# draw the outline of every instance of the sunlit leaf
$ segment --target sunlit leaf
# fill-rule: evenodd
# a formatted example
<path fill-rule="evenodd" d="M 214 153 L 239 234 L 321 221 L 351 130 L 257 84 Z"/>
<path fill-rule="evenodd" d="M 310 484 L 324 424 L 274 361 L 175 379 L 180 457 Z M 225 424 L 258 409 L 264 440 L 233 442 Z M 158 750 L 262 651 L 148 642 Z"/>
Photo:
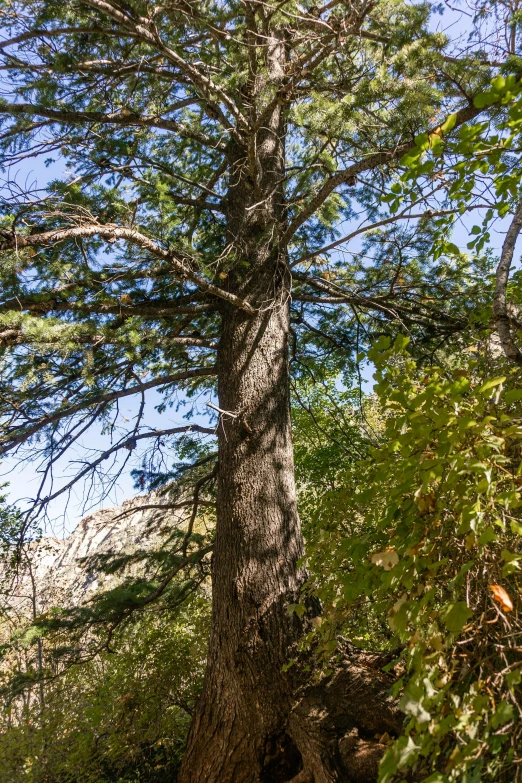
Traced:
<path fill-rule="evenodd" d="M 504 588 L 500 585 L 496 584 L 491 584 L 489 588 L 493 594 L 494 600 L 499 603 L 501 607 L 505 612 L 509 612 L 513 610 L 514 606 L 512 601 L 509 595 Z"/>

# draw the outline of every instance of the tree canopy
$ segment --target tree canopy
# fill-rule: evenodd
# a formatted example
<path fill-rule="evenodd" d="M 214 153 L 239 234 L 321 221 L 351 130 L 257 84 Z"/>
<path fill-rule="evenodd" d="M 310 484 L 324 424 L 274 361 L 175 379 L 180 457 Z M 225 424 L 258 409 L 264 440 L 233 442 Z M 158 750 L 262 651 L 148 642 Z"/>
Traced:
<path fill-rule="evenodd" d="M 454 39 L 436 30 L 437 5 L 389 0 L 365 3 L 227 2 L 112 2 L 89 0 L 66 3 L 0 2 L 3 89 L 0 136 L 4 172 L 0 240 L 0 453 L 43 472 L 36 495 L 14 522 L 19 546 L 8 550 L 15 565 L 53 500 L 83 481 L 105 494 L 131 465 L 139 489 L 165 489 L 158 507 L 183 512 L 159 551 L 148 557 L 147 577 L 65 617 L 34 618 L 40 659 L 47 635 L 69 633 L 66 656 L 102 639 L 95 655 L 110 655 L 113 634 L 130 661 L 127 637 L 157 601 L 165 601 L 173 623 L 212 573 L 212 616 L 207 666 L 179 778 L 180 783 L 332 783 L 343 780 L 397 782 L 409 774 L 430 782 L 516 779 L 520 733 L 518 629 L 519 495 L 519 273 L 510 274 L 522 219 L 519 150 L 522 109 L 518 10 L 504 3 L 478 4 L 470 19 L 469 36 Z M 52 176 L 38 185 L 24 184 L 15 171 L 44 159 Z M 188 400 L 187 423 L 158 427 L 158 418 Z M 372 684 L 352 644 L 374 650 Z M 133 423 L 126 422 L 119 406 L 127 397 L 138 400 Z M 357 713 L 345 677 L 366 693 Z M 377 372 L 373 393 L 362 388 L 369 367 Z M 398 705 L 386 696 L 394 670 Z M 198 526 L 202 514 L 213 507 L 204 536 Z M 68 478 L 56 481 L 57 467 L 68 462 Z"/>
<path fill-rule="evenodd" d="M 4 165 L 13 174 L 22 162 L 40 156 L 65 166 L 65 175 L 30 193 L 8 176 L 4 206 L 2 344 L 10 357 L 3 370 L 3 451 L 54 459 L 90 424 L 102 419 L 109 428 L 117 401 L 158 387 L 168 404 L 176 387 L 189 392 L 212 386 L 220 300 L 249 313 L 250 304 L 232 290 L 240 250 L 226 228 L 227 194 L 244 158 L 253 203 L 267 197 L 255 146 L 269 143 L 264 124 L 276 104 L 285 108 L 286 148 L 281 177 L 285 205 L 277 235 L 292 274 L 292 364 L 297 374 L 325 358 L 339 368 L 348 366 L 369 332 L 390 330 L 398 320 L 421 340 L 427 335 L 448 338 L 461 327 L 476 292 L 464 288 L 451 256 L 435 261 L 430 253 L 435 217 L 449 221 L 459 212 L 447 201 L 443 177 L 418 184 L 416 194 L 393 216 L 381 201 L 402 172 L 402 156 L 415 149 L 415 136 L 440 126 L 456 110 L 453 132 L 482 111 L 473 105 L 473 95 L 487 85 L 493 69 L 479 48 L 456 58 L 446 55 L 447 37 L 429 31 L 430 6 L 393 3 L 305 10 L 284 5 L 125 6 L 96 3 L 63 4 L 5 3 L 1 20 L 9 36 L 2 44 L 7 92 L 2 102 Z M 137 436 L 153 438 L 142 415 L 132 430 L 116 435 L 112 449 L 129 447 Z M 276 75 L 270 73 L 271 51 L 281 44 L 288 64 Z M 38 496 L 38 504 L 64 488 L 44 486 Z"/>

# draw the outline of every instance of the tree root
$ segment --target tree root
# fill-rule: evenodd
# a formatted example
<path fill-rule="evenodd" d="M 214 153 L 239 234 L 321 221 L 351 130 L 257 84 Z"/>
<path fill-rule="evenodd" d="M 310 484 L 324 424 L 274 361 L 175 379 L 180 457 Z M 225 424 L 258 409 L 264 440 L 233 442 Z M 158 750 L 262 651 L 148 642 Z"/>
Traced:
<path fill-rule="evenodd" d="M 314 780 L 313 774 L 307 770 L 303 770 L 297 774 L 289 783 L 315 783 Z"/>
<path fill-rule="evenodd" d="M 331 676 L 317 684 L 300 688 L 288 721 L 288 733 L 301 753 L 304 769 L 289 783 L 373 783 L 377 780 L 379 763 L 386 749 L 385 742 L 401 732 L 403 717 L 389 693 L 394 678 L 382 672 L 382 656 L 360 652 L 350 647 L 345 657 Z"/>

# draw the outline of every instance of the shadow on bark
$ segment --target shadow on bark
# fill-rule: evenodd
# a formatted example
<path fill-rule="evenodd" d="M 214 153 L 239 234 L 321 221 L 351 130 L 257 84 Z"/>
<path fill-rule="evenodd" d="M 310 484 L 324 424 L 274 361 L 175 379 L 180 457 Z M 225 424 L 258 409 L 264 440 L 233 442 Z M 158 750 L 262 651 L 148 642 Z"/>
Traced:
<path fill-rule="evenodd" d="M 373 783 L 377 780 L 379 763 L 386 749 L 386 742 L 400 734 L 404 718 L 390 694 L 394 678 L 381 670 L 387 661 L 383 655 L 368 653 L 346 645 L 343 658 L 331 676 L 317 684 L 301 687 L 297 693 L 289 716 L 287 730 L 267 745 L 267 754 L 261 778 L 262 783 Z"/>

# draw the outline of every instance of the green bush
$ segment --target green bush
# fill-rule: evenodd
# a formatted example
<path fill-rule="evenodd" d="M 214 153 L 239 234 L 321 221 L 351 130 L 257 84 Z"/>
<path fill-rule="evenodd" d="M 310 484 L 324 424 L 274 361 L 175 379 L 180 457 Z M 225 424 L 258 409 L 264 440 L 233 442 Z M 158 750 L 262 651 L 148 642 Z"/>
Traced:
<path fill-rule="evenodd" d="M 400 676 L 395 690 L 407 719 L 403 735 L 391 745 L 381 766 L 380 783 L 405 781 L 408 768 L 414 766 L 416 779 L 439 783 L 454 781 L 512 781 L 522 741 L 520 571 L 522 560 L 522 408 L 522 390 L 515 386 L 520 371 L 507 368 L 502 376 L 485 378 L 477 361 L 461 360 L 459 366 L 422 368 L 404 351 L 408 341 L 400 337 L 391 348 L 386 338 L 369 354 L 376 367 L 377 393 L 386 425 L 379 446 L 372 448 L 368 459 L 354 468 L 348 467 L 342 486 L 325 492 L 315 515 L 316 535 L 309 553 L 313 574 L 311 586 L 323 601 L 325 616 L 319 632 L 322 653 L 327 661 L 340 631 L 363 646 L 398 648 L 394 669 Z"/>
<path fill-rule="evenodd" d="M 22 702 L 19 696 L 0 713 L 0 765 L 3 783 L 116 783 L 161 783 L 174 780 L 181 759 L 192 710 L 200 688 L 205 663 L 209 610 L 208 599 L 198 594 L 176 611 L 152 609 L 116 634 L 109 650 L 82 664 L 73 666 L 64 674 L 44 686 L 44 703 L 27 691 Z"/>

